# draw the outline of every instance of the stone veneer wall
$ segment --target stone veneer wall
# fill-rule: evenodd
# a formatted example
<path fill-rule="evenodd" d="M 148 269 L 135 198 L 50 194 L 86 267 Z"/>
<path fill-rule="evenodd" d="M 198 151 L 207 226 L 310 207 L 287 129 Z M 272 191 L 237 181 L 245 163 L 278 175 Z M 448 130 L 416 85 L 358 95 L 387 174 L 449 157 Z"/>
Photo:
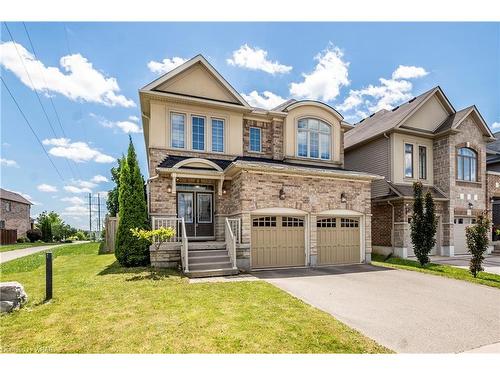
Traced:
<path fill-rule="evenodd" d="M 9 200 L 1 199 L 1 220 L 5 220 L 5 229 L 13 230 L 17 230 L 17 238 L 24 237 L 26 236 L 26 232 L 31 228 L 30 213 L 30 206 L 26 204 Z M 11 202 L 11 210 L 9 211 L 6 210 L 6 202 Z"/>
<path fill-rule="evenodd" d="M 278 142 L 274 139 L 273 132 L 273 123 L 269 122 L 259 121 L 247 119 L 243 119 L 243 156 L 253 156 L 258 157 L 273 158 L 273 145 Z M 251 127 L 261 128 L 261 152 L 253 152 L 249 151 L 249 141 L 250 143 L 249 134 Z"/>

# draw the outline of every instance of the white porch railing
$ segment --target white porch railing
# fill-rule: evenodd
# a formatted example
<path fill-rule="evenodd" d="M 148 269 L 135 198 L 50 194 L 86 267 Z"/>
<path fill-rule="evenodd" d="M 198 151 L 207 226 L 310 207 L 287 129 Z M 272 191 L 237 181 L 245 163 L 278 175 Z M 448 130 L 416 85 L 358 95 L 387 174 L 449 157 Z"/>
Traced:
<path fill-rule="evenodd" d="M 182 269 L 185 273 L 189 272 L 188 257 L 188 240 L 185 228 L 185 223 L 183 218 L 155 216 L 154 216 L 152 218 L 152 223 L 153 229 L 157 229 L 163 227 L 172 227 L 175 231 L 175 235 L 165 242 L 174 243 L 181 243 L 181 265 Z"/>
<path fill-rule="evenodd" d="M 153 229 L 158 229 L 162 227 L 172 227 L 175 231 L 175 235 L 166 242 L 182 242 L 182 233 L 183 233 L 181 225 L 181 218 L 172 217 L 152 216 L 152 223 Z"/>
<path fill-rule="evenodd" d="M 241 219 L 239 218 L 226 218 L 226 219 L 229 223 L 230 228 L 236 240 L 236 243 L 241 243 Z"/>
<path fill-rule="evenodd" d="M 225 236 L 226 248 L 230 258 L 231 262 L 233 268 L 236 268 L 236 237 L 233 233 L 233 231 L 231 227 L 230 220 L 231 219 L 227 218 L 225 220 Z"/>
<path fill-rule="evenodd" d="M 181 246 L 181 266 L 183 270 L 184 274 L 185 273 L 189 272 L 189 268 L 188 247 L 188 240 L 185 228 L 185 224 L 184 219 L 182 217 L 180 227 L 181 225 L 181 239 L 182 237 Z"/>

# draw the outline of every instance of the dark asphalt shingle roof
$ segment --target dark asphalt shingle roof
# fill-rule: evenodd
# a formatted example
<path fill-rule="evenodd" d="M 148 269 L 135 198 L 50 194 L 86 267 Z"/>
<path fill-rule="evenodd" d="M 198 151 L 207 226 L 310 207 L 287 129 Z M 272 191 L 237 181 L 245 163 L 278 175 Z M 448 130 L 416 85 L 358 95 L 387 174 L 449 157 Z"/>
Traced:
<path fill-rule="evenodd" d="M 411 185 L 406 185 L 389 183 L 389 185 L 394 192 L 398 195 L 402 197 L 413 197 L 414 193 L 413 192 L 413 186 Z M 430 191 L 433 198 L 442 199 L 446 199 L 448 198 L 444 195 L 434 187 L 432 186 L 433 187 L 424 186 L 423 190 L 424 194 L 429 190 Z"/>

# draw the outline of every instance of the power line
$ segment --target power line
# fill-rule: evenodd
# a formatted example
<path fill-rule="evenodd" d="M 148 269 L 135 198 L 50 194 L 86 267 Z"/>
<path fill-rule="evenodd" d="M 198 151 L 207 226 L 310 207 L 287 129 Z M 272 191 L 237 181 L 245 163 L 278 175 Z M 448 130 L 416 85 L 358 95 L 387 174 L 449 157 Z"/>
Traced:
<path fill-rule="evenodd" d="M 3 22 L 7 30 L 11 40 L 14 45 L 17 54 L 22 64 L 31 84 L 31 87 L 35 94 L 37 98 L 39 104 L 51 129 L 53 133 L 55 138 L 57 138 L 57 135 L 43 104 L 29 72 L 25 64 L 24 60 L 19 51 L 17 45 L 9 28 L 6 22 Z M 67 159 L 65 159 L 69 169 L 74 178 L 76 176 Z"/>
<path fill-rule="evenodd" d="M 53 110 L 56 116 L 59 126 L 64 137 L 64 138 L 68 138 L 67 137 L 58 112 L 51 96 L 49 96 L 49 99 Z M 34 55 L 37 60 L 40 61 L 37 54 L 33 43 L 26 25 L 25 22 L 22 22 L 25 31 L 28 38 L 29 42 L 30 45 Z M 48 87 L 44 72 L 43 71 L 40 66 L 39 66 L 42 78 L 43 78 L 46 87 Z M 81 175 L 77 167 L 75 162 L 73 160 L 74 167 L 80 179 L 81 179 Z M 70 169 L 74 177 L 75 177 L 74 171 L 73 170 L 67 158 L 66 160 Z"/>
<path fill-rule="evenodd" d="M 4 85 L 13 101 L 27 124 L 43 150 L 50 162 L 53 167 L 57 173 L 60 179 L 64 182 L 64 179 L 48 153 L 42 143 L 38 136 L 31 125 L 29 121 L 16 100 L 2 76 L 0 76 L 0 79 Z"/>

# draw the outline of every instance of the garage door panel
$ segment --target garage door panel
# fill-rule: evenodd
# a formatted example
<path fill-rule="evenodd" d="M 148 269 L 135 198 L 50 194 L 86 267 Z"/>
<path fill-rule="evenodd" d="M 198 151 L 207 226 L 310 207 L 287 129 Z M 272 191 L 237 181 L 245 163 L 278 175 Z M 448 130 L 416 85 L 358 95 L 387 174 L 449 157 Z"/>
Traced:
<path fill-rule="evenodd" d="M 469 254 L 466 242 L 466 228 L 474 223 L 476 219 L 466 218 L 455 218 L 455 222 L 453 227 L 454 229 L 454 251 L 455 255 L 465 255 Z"/>
<path fill-rule="evenodd" d="M 360 263 L 360 231 L 358 219 L 334 218 L 328 218 L 326 219 L 318 219 L 317 226 L 317 239 L 318 261 L 318 265 Z"/>
<path fill-rule="evenodd" d="M 252 268 L 286 267 L 293 266 L 305 266 L 305 261 L 304 218 L 274 216 L 272 217 L 258 217 L 252 218 L 251 243 L 251 258 Z"/>

